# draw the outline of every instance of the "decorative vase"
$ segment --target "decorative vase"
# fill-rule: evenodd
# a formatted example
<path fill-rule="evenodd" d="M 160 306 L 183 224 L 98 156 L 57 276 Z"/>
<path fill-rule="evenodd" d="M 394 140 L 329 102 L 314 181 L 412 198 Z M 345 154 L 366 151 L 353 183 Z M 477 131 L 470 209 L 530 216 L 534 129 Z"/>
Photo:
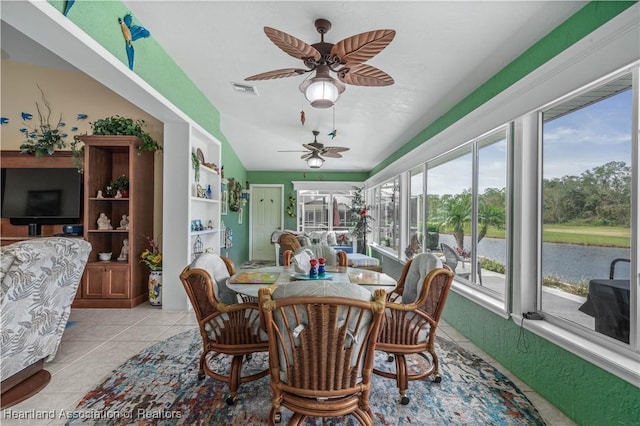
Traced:
<path fill-rule="evenodd" d="M 148 282 L 149 296 L 149 304 L 156 306 L 162 306 L 162 271 L 150 271 Z"/>

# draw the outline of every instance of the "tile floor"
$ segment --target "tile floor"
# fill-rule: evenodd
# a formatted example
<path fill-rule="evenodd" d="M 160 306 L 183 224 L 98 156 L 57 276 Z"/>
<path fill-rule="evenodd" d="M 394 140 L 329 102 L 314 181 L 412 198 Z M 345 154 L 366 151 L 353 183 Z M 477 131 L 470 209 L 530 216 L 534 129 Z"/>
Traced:
<path fill-rule="evenodd" d="M 168 311 L 143 303 L 134 309 L 73 309 L 69 319 L 77 323 L 65 331 L 59 351 L 54 361 L 46 364 L 46 368 L 52 375 L 52 380 L 46 388 L 35 396 L 0 413 L 0 424 L 4 426 L 21 425 L 27 426 L 63 425 L 66 419 L 60 417 L 61 412 L 73 410 L 84 395 L 107 377 L 110 372 L 128 359 L 147 347 L 196 326 L 195 315 L 191 312 Z M 441 322 L 438 335 L 449 338 L 489 362 L 514 381 L 533 403 L 550 426 L 568 426 L 574 423 L 527 386 L 514 377 L 493 359 L 470 342 L 450 326 Z M 36 415 L 50 417 L 46 419 L 33 419 Z M 28 419 L 16 419 L 15 417 L 30 415 Z"/>

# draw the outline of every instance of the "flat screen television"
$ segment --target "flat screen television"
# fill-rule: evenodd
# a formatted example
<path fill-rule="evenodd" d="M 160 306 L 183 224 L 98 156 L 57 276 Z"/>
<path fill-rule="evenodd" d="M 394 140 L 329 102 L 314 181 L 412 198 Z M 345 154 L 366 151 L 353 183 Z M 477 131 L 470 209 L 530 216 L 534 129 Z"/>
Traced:
<path fill-rule="evenodd" d="M 41 225 L 52 225 L 75 224 L 80 223 L 82 207 L 82 176 L 76 168 L 0 168 L 0 201 L 2 218 L 8 218 L 12 225 L 29 225 L 29 235 L 40 235 Z"/>

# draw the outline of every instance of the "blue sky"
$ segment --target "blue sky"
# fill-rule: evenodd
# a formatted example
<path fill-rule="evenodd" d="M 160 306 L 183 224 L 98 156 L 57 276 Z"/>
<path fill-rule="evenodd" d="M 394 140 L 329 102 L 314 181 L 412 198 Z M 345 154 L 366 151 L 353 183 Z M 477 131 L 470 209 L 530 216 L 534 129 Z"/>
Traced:
<path fill-rule="evenodd" d="M 612 161 L 623 161 L 630 166 L 631 160 L 631 89 L 609 98 L 588 106 L 556 119 L 544 125 L 544 144 L 543 148 L 544 174 L 545 178 L 558 178 L 569 175 L 579 176 L 585 171 Z"/>
<path fill-rule="evenodd" d="M 630 89 L 614 96 L 585 107 L 553 120 L 544 125 L 543 170 L 544 178 L 560 178 L 566 176 L 579 176 L 584 172 L 612 161 L 622 161 L 631 166 L 631 116 L 632 94 Z M 471 154 L 466 154 L 429 171 L 429 191 L 440 195 L 458 193 L 471 187 Z M 479 185 L 481 194 L 486 188 L 501 188 L 505 186 L 506 144 L 503 141 L 480 149 L 480 172 Z M 412 177 L 412 194 L 419 192 L 422 187 L 422 175 Z"/>

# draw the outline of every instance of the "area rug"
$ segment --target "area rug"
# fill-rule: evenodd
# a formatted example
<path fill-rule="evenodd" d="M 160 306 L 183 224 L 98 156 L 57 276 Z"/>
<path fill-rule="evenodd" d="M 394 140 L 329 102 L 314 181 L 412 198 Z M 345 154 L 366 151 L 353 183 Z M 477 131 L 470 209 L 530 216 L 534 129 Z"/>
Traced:
<path fill-rule="evenodd" d="M 271 403 L 268 377 L 240 386 L 237 403 L 231 407 L 226 404 L 227 386 L 208 377 L 201 381 L 197 379 L 198 363 L 202 345 L 198 330 L 194 329 L 153 345 L 130 359 L 113 372 L 107 380 L 86 395 L 73 412 L 67 414 L 67 425 L 89 424 L 114 425 L 266 425 Z M 377 425 L 543 425 L 544 421 L 529 400 L 508 378 L 482 359 L 447 340 L 438 337 L 436 350 L 440 357 L 442 381 L 438 383 L 427 380 L 409 382 L 410 403 L 405 406 L 399 404 L 395 381 L 374 376 L 370 403 Z M 307 425 L 358 425 L 352 416 L 330 419 L 307 419 Z M 243 374 L 266 368 L 267 355 L 256 354 L 244 366 Z M 209 361 L 221 368 L 226 368 L 228 357 L 216 355 Z M 379 354 L 376 359 L 376 367 L 391 368 L 395 364 L 386 362 L 384 354 Z M 281 425 L 290 418 L 291 412 L 283 408 Z M 411 368 L 418 368 L 422 358 L 414 357 Z"/>

